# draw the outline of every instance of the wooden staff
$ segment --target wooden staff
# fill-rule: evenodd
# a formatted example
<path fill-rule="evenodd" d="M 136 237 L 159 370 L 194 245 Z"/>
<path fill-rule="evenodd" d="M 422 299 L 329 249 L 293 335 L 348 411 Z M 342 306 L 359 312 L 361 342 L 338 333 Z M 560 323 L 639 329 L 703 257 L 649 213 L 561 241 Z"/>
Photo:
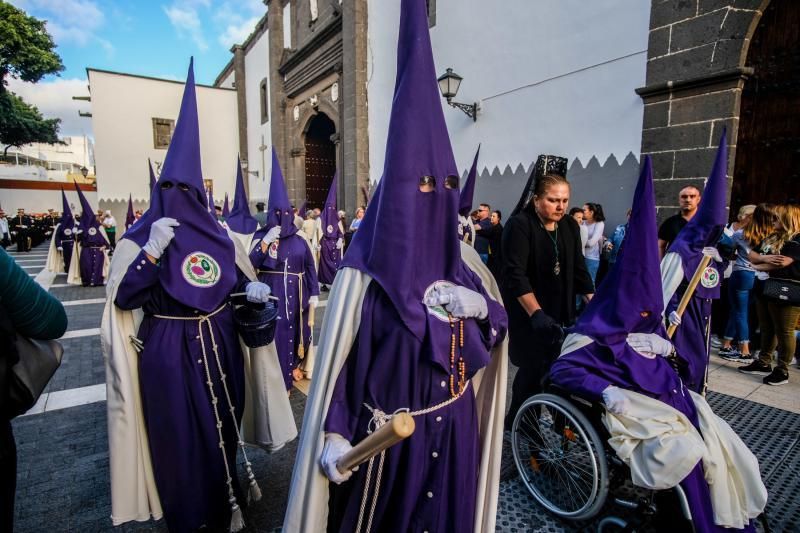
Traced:
<path fill-rule="evenodd" d="M 342 473 L 346 472 L 376 456 L 385 450 L 412 435 L 415 429 L 415 423 L 412 416 L 404 411 L 395 415 L 384 425 L 357 444 L 337 462 L 337 469 Z"/>
<path fill-rule="evenodd" d="M 690 281 L 687 288 L 684 293 L 675 312 L 681 317 L 689 303 L 704 272 L 713 258 L 709 256 L 703 256 Z M 678 324 L 670 324 L 667 331 L 668 337 L 672 338 L 677 328 Z"/>

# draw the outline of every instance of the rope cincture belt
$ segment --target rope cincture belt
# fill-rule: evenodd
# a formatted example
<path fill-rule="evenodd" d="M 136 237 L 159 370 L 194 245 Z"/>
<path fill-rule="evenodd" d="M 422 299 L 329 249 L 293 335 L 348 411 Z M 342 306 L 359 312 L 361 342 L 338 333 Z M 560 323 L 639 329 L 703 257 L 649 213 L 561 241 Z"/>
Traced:
<path fill-rule="evenodd" d="M 245 462 L 245 466 L 249 482 L 248 495 L 248 502 L 260 500 L 262 495 L 252 470 L 252 465 L 247 456 L 237 422 L 235 412 L 220 359 L 218 348 L 212 326 L 211 318 L 227 307 L 227 302 L 209 314 L 190 317 L 179 317 L 153 314 L 154 318 L 169 320 L 196 321 L 198 325 L 198 335 L 201 345 L 202 359 L 214 414 L 219 438 L 219 447 L 222 454 L 226 475 L 226 482 L 228 489 L 229 502 L 232 514 L 230 532 L 240 531 L 244 526 L 241 508 L 239 506 L 233 490 L 231 471 L 224 448 L 225 444 L 222 432 L 222 422 L 217 405 L 219 400 L 215 392 L 209 369 L 208 355 L 203 334 L 203 325 L 206 325 L 212 345 L 212 349 L 229 409 L 230 414 L 236 433 L 238 445 L 242 452 Z"/>
<path fill-rule="evenodd" d="M 391 420 L 398 413 L 405 412 L 413 417 L 427 415 L 450 405 L 462 397 L 464 393 L 470 387 L 465 387 L 457 396 L 451 397 L 447 400 L 426 408 L 412 412 L 407 408 L 400 408 L 392 414 L 388 414 L 365 403 L 363 404 L 373 415 L 368 424 L 367 435 L 371 434 Z M 386 451 L 385 449 L 379 455 L 374 491 L 367 521 L 365 532 L 370 533 L 379 494 L 382 472 Z M 360 533 L 366 509 L 372 472 L 375 460 L 375 455 L 368 461 L 368 464 L 364 488 L 359 512 L 359 516 L 355 532 Z"/>
<path fill-rule="evenodd" d="M 289 275 L 298 277 L 298 288 L 300 335 L 300 344 L 297 350 L 297 356 L 302 360 L 305 355 L 305 350 L 304 331 L 305 325 L 303 321 L 303 280 L 304 272 L 297 273 L 288 271 L 288 261 L 284 262 L 285 267 L 283 271 L 263 270 L 258 270 L 258 274 L 274 274 L 283 276 L 284 286 L 284 294 L 287 296 L 284 299 L 285 313 L 287 320 L 289 313 L 288 298 L 289 294 L 287 281 Z"/>

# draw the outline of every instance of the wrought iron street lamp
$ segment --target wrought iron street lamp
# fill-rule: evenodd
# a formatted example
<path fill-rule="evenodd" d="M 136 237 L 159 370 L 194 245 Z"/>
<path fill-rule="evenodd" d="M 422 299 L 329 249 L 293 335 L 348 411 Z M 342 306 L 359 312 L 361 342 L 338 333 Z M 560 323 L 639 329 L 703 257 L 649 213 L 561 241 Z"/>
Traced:
<path fill-rule="evenodd" d="M 442 95 L 450 106 L 461 110 L 475 121 L 477 121 L 478 103 L 466 104 L 453 101 L 458 91 L 463 78 L 456 73 L 451 68 L 447 68 L 445 73 L 437 79 L 440 91 Z"/>

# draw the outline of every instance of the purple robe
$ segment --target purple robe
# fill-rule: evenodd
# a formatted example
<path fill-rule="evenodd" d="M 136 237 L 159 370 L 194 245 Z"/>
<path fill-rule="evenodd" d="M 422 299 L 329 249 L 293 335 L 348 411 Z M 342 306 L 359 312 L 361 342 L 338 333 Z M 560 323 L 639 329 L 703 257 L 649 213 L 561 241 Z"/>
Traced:
<path fill-rule="evenodd" d="M 273 243 L 263 252 L 259 242 L 249 256 L 258 273 L 258 279 L 270 286 L 273 295 L 278 298 L 278 321 L 276 326 L 275 339 L 276 347 L 283 376 L 287 390 L 291 390 L 293 383 L 292 371 L 300 362 L 301 358 L 298 352 L 301 345 L 301 334 L 303 350 L 307 354 L 311 344 L 311 330 L 308 324 L 309 296 L 319 296 L 319 288 L 313 255 L 304 238 L 296 234 L 292 234 Z M 300 321 L 302 312 L 302 325 Z M 302 299 L 300 292 L 302 287 Z"/>
<path fill-rule="evenodd" d="M 75 230 L 74 226 L 66 227 L 59 225 L 56 231 L 55 242 L 56 247 L 62 248 L 62 255 L 64 263 L 64 271 L 68 272 L 70 263 L 72 256 L 75 238 Z"/>
<path fill-rule="evenodd" d="M 240 424 L 244 403 L 244 374 L 243 359 L 234 326 L 232 308 L 228 305 L 209 319 L 214 338 L 210 334 L 208 324 L 200 328 L 197 320 L 173 320 L 158 318 L 153 315 L 176 317 L 195 317 L 199 311 L 180 303 L 165 291 L 159 281 L 160 267 L 151 263 L 141 251 L 128 269 L 119 286 L 115 302 L 122 309 L 142 308 L 145 314 L 137 335 L 144 345 L 139 360 L 140 387 L 155 480 L 169 531 L 194 531 L 206 524 L 212 530 L 227 526 L 230 515 L 225 469 L 218 444 L 219 439 L 202 357 L 200 333 L 208 350 L 208 366 L 218 403 L 227 460 L 232 469 L 236 466 L 237 435 L 211 347 L 216 340 L 219 357 L 235 412 L 235 424 Z M 243 503 L 236 473 L 233 469 L 231 473 L 238 500 Z"/>
<path fill-rule="evenodd" d="M 361 321 L 357 338 L 338 377 L 325 424 L 325 431 L 338 433 L 354 444 L 364 438 L 372 415 L 364 403 L 388 413 L 405 408 L 413 412 L 437 405 L 451 398 L 449 383 L 451 328 L 447 321 L 428 313 L 425 336 L 421 340 L 406 328 L 389 297 L 377 282 L 372 282 L 367 290 L 362 305 Z M 428 414 L 415 416 L 416 428 L 412 436 L 389 449 L 386 453 L 371 531 L 392 532 L 423 531 L 469 531 L 473 530 L 480 457 L 479 433 L 475 399 L 470 383 L 464 392 L 455 402 Z M 463 355 L 468 379 L 489 363 L 489 349 L 504 339 L 508 318 L 501 305 L 487 297 L 475 275 L 472 288 L 486 296 L 489 311 L 488 320 L 481 324 L 471 319 L 465 321 Z M 355 531 L 368 468 L 363 464 L 349 481 L 338 487 L 331 486 L 333 506 L 328 531 Z M 374 494 L 376 473 L 372 473 L 369 490 L 370 503 Z"/>
<path fill-rule="evenodd" d="M 341 250 L 336 246 L 338 241 L 344 237 L 340 227 L 336 206 L 338 173 L 334 176 L 321 216 L 322 239 L 320 239 L 319 282 L 326 285 L 332 284 L 341 261 L 342 255 Z"/>
<path fill-rule="evenodd" d="M 699 393 L 703 392 L 706 381 L 706 375 L 709 359 L 709 342 L 712 299 L 703 297 L 696 292 L 691 299 L 682 316 L 681 323 L 671 339 L 678 355 L 686 364 L 686 369 L 681 371 L 681 376 L 688 388 Z M 682 291 L 677 292 L 667 310 L 667 314 L 676 308 Z"/>
<path fill-rule="evenodd" d="M 103 247 L 82 245 L 80 252 L 80 275 L 83 286 L 102 286 L 105 282 L 103 275 L 103 271 L 105 259 Z"/>

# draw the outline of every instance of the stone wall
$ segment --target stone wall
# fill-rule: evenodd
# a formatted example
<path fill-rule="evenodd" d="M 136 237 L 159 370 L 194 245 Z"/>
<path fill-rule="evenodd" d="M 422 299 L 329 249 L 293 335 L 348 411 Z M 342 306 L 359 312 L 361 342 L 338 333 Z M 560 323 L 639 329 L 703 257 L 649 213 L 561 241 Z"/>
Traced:
<path fill-rule="evenodd" d="M 712 167 L 716 147 L 723 129 L 727 128 L 729 151 L 728 177 L 733 176 L 742 86 L 752 70 L 744 66 L 751 36 L 769 0 L 652 0 L 648 54 L 646 86 L 636 90 L 645 102 L 641 153 L 652 155 L 658 215 L 662 220 L 676 211 L 679 190 L 689 184 L 701 188 Z"/>

